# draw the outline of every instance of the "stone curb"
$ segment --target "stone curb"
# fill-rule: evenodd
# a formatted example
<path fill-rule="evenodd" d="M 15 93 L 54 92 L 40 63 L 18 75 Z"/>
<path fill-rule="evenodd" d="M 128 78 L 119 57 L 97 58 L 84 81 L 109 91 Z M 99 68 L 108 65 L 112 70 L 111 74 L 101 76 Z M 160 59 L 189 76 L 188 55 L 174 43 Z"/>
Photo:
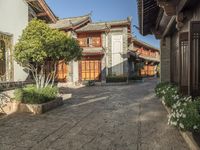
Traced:
<path fill-rule="evenodd" d="M 185 141 L 188 145 L 191 150 L 200 150 L 200 148 L 199 147 L 195 141 L 192 136 L 192 133 L 187 131 L 186 132 L 182 131 L 179 129 L 178 129 L 181 135 Z M 168 113 L 169 115 L 171 111 L 170 108 L 169 108 L 165 105 L 164 104 L 162 101 L 164 100 L 161 99 L 162 104 Z"/>

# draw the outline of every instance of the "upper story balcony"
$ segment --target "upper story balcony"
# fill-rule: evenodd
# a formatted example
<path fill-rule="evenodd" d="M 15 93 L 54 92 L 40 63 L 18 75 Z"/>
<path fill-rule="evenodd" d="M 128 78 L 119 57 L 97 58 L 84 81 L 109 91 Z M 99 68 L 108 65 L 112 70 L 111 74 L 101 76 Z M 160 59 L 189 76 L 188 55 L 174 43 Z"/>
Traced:
<path fill-rule="evenodd" d="M 158 51 L 147 50 L 147 49 L 142 48 L 138 48 L 136 51 L 137 54 L 143 57 L 147 57 L 152 58 L 160 59 L 160 55 Z"/>

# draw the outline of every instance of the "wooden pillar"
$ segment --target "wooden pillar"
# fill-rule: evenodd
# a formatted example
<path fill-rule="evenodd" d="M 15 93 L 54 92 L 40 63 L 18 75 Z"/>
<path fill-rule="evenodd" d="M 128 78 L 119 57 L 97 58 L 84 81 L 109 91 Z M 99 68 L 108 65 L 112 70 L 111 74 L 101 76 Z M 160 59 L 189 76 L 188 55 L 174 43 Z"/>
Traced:
<path fill-rule="evenodd" d="M 166 37 L 161 40 L 161 45 L 160 43 L 161 47 L 161 69 L 160 67 L 161 71 L 160 69 L 161 75 L 161 82 L 170 82 L 170 77 L 171 79 L 170 74 L 171 71 L 170 66 L 170 55 L 171 43 L 171 39 L 170 37 Z"/>

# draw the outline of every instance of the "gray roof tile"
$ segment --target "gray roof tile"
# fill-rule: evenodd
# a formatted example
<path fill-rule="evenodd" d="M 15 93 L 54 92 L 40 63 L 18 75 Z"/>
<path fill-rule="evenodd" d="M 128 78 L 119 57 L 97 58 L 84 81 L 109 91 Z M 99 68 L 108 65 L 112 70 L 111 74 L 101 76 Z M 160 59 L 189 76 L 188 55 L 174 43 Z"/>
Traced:
<path fill-rule="evenodd" d="M 112 26 L 124 24 L 129 24 L 130 22 L 128 19 L 126 20 L 113 21 L 107 22 L 102 22 L 90 23 L 85 26 L 81 28 L 76 30 L 77 32 L 92 31 L 102 31 L 108 29 Z"/>
<path fill-rule="evenodd" d="M 81 23 L 88 19 L 89 21 L 90 19 L 90 15 L 86 15 L 84 16 L 74 17 L 62 19 L 58 20 L 56 23 L 50 24 L 49 25 L 50 27 L 58 29 L 69 28 L 73 27 L 80 24 Z"/>

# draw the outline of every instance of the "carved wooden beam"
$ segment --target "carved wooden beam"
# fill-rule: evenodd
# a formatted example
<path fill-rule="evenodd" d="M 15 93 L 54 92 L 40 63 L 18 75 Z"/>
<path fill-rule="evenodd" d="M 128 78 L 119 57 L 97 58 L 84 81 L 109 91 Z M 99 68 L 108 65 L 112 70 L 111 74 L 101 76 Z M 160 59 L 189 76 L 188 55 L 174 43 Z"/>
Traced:
<path fill-rule="evenodd" d="M 176 19 L 176 23 L 177 21 L 176 27 L 178 31 L 184 26 L 184 23 L 183 22 L 186 17 L 185 17 L 183 12 L 181 12 L 177 14 Z"/>
<path fill-rule="evenodd" d="M 171 0 L 157 0 L 159 6 L 164 9 L 164 11 L 167 16 L 171 16 L 176 15 L 176 6 L 175 1 Z"/>

